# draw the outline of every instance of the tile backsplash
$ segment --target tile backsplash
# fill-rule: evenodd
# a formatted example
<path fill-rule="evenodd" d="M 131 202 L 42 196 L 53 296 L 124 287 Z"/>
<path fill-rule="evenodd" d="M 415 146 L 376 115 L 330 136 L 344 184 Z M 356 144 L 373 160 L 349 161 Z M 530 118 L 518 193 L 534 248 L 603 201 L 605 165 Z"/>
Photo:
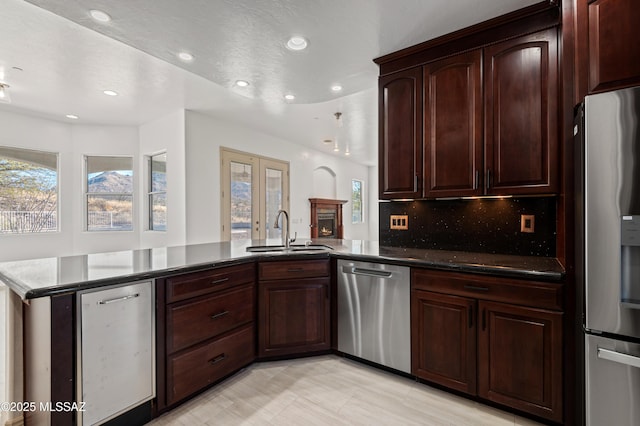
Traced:
<path fill-rule="evenodd" d="M 379 202 L 379 239 L 381 245 L 400 247 L 478 252 L 489 253 L 554 257 L 556 248 L 556 199 L 552 197 L 459 200 L 428 200 Z M 390 215 L 408 215 L 408 230 L 390 230 Z M 521 233 L 521 215 L 535 215 L 535 228 L 533 233 Z"/>

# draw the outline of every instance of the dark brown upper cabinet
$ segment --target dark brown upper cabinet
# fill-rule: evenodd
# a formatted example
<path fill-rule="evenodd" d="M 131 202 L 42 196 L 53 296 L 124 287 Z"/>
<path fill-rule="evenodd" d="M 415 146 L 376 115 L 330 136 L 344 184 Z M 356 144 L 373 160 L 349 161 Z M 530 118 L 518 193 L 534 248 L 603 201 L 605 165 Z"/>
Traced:
<path fill-rule="evenodd" d="M 381 199 L 420 198 L 422 191 L 420 179 L 422 175 L 422 73 L 420 68 L 415 68 L 379 78 L 379 193 Z"/>
<path fill-rule="evenodd" d="M 427 198 L 497 195 L 553 194 L 558 192 L 558 87 L 557 32 L 556 27 L 517 37 L 478 49 L 430 62 L 425 65 L 380 77 L 380 199 Z"/>
<path fill-rule="evenodd" d="M 485 114 L 484 118 L 485 144 L 485 193 L 491 195 L 548 194 L 558 192 L 558 89 L 557 36 L 555 28 L 486 47 L 484 51 Z"/>
<path fill-rule="evenodd" d="M 592 93 L 616 89 L 640 84 L 640 32 L 637 27 L 640 22 L 640 8 L 635 0 L 595 0 L 588 5 L 588 22 L 589 68 L 589 92 Z"/>
<path fill-rule="evenodd" d="M 482 76 L 482 50 L 477 50 L 430 63 L 423 68 L 425 109 L 424 114 L 424 193 L 424 197 L 472 196 L 481 194 L 480 175 L 482 167 Z"/>

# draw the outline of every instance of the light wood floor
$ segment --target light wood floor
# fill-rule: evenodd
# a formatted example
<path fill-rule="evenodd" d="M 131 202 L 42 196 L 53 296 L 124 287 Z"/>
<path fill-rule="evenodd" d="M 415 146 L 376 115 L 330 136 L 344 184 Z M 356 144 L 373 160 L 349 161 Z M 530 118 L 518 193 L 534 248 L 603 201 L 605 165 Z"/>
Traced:
<path fill-rule="evenodd" d="M 328 355 L 326 356 L 274 362 L 256 363 L 222 383 L 150 423 L 154 426 L 169 425 L 306 425 L 401 425 L 474 426 L 539 425 L 536 422 L 444 392 L 402 377 L 340 357 Z"/>

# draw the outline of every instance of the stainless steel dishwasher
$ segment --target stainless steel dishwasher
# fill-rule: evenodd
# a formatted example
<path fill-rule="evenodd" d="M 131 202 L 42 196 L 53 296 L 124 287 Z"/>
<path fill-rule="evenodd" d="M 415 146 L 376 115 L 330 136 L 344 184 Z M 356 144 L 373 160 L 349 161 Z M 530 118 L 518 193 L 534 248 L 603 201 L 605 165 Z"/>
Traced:
<path fill-rule="evenodd" d="M 407 373 L 411 373 L 410 312 L 410 268 L 394 265 L 338 260 L 337 266 L 338 272 L 337 294 L 338 312 L 338 350 L 345 353 Z"/>

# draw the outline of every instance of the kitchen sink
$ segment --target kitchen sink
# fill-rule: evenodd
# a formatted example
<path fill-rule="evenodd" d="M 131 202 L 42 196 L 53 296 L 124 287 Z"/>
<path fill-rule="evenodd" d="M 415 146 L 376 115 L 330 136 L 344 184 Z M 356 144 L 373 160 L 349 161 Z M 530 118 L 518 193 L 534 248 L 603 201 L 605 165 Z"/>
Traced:
<path fill-rule="evenodd" d="M 273 252 L 319 252 L 333 250 L 333 248 L 329 246 L 320 244 L 308 244 L 310 245 L 297 244 L 295 245 L 293 244 L 288 248 L 282 245 L 251 246 L 246 248 L 246 252 L 266 252 L 264 253 Z"/>

